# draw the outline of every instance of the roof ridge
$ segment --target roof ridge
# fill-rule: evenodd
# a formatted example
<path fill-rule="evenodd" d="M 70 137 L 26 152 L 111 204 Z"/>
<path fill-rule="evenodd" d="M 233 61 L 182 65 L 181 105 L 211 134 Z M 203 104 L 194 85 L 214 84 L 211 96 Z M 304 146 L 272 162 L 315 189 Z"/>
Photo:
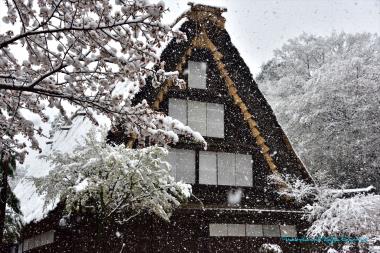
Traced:
<path fill-rule="evenodd" d="M 225 23 L 226 19 L 222 16 L 222 13 L 227 11 L 227 9 L 222 7 L 218 7 L 207 5 L 199 4 L 195 4 L 189 1 L 188 5 L 192 7 L 188 10 L 179 16 L 171 26 L 172 27 L 174 27 L 179 21 L 185 17 L 189 19 L 194 21 L 201 26 L 202 26 L 210 21 L 220 28 L 224 28 Z"/>

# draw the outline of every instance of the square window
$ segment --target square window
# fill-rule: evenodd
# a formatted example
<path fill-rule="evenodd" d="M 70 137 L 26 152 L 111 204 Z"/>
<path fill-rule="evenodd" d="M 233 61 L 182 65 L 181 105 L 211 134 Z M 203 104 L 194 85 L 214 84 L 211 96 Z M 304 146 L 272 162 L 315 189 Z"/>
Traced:
<path fill-rule="evenodd" d="M 246 227 L 246 235 L 252 237 L 262 237 L 263 235 L 263 230 L 262 225 L 258 224 L 247 224 Z"/>
<path fill-rule="evenodd" d="M 207 103 L 207 134 L 205 135 L 212 137 L 216 137 L 223 138 L 224 136 L 224 105 L 222 104 L 211 103 Z"/>
<path fill-rule="evenodd" d="M 228 235 L 227 230 L 227 224 L 209 224 L 209 232 L 210 236 L 226 236 Z"/>
<path fill-rule="evenodd" d="M 205 62 L 201 62 L 189 61 L 188 64 L 188 71 L 189 69 L 188 78 L 188 84 L 189 88 L 206 89 L 207 77 L 207 65 Z"/>
<path fill-rule="evenodd" d="M 245 236 L 245 224 L 228 224 L 228 236 Z"/>
<path fill-rule="evenodd" d="M 235 154 L 231 153 L 219 153 L 217 154 L 218 176 L 218 185 L 235 185 Z"/>
<path fill-rule="evenodd" d="M 206 132 L 206 103 L 202 102 L 194 101 L 188 101 L 188 125 L 194 130 L 199 132 L 200 134 L 204 135 L 208 134 Z"/>
<path fill-rule="evenodd" d="M 280 237 L 280 230 L 278 225 L 263 225 L 263 235 L 266 237 Z"/>
<path fill-rule="evenodd" d="M 217 169 L 216 158 L 216 154 L 217 153 L 213 152 L 200 151 L 199 154 L 199 183 L 201 184 L 205 184 L 216 185 L 217 183 Z"/>
<path fill-rule="evenodd" d="M 252 172 L 252 156 L 250 155 L 240 154 L 236 154 L 236 185 L 239 186 L 252 186 L 253 177 Z"/>
<path fill-rule="evenodd" d="M 294 225 L 280 225 L 281 237 L 297 237 L 297 233 L 296 228 Z"/>

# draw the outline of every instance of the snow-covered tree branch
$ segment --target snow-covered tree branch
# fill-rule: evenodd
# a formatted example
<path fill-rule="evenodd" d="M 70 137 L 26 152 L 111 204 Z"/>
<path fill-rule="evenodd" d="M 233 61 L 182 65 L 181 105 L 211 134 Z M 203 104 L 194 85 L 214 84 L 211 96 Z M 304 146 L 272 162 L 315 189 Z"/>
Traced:
<path fill-rule="evenodd" d="M 3 27 L 0 34 L 0 135 L 0 149 L 17 151 L 21 161 L 23 157 L 22 149 L 28 144 L 17 140 L 16 136 L 22 133 L 31 143 L 31 148 L 39 149 L 35 133 L 41 134 L 42 129 L 35 129 L 33 122 L 28 120 L 23 113 L 24 109 L 39 115 L 43 121 L 49 120 L 44 107 L 58 108 L 62 114 L 66 113 L 65 103 L 69 103 L 84 110 L 90 119 L 94 119 L 91 114 L 95 112 L 109 116 L 114 124 L 121 124 L 127 135 L 132 134 L 143 140 L 148 136 L 156 142 L 175 142 L 178 136 L 171 130 L 180 129 L 181 133 L 193 137 L 198 141 L 203 141 L 201 136 L 179 122 L 152 110 L 144 100 L 132 105 L 132 100 L 149 78 L 153 86 L 157 87 L 165 81 L 171 81 L 178 85 L 183 82 L 177 78 L 177 72 L 164 72 L 164 63 L 160 63 L 157 54 L 157 49 L 170 38 L 184 39 L 183 33 L 174 32 L 160 21 L 166 9 L 163 3 L 151 4 L 146 1 L 136 1 L 124 0 L 114 4 L 107 0 L 78 1 L 52 0 L 33 1 L 13 0 L 1 4 L 8 10 L 2 21 L 10 25 Z"/>

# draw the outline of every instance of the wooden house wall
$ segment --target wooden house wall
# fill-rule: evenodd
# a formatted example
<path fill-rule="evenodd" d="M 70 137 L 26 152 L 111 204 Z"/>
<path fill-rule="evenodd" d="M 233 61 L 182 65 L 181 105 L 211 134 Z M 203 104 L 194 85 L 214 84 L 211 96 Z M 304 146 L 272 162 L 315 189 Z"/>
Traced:
<path fill-rule="evenodd" d="M 148 214 L 138 216 L 126 225 L 117 225 L 107 228 L 105 232 L 106 236 L 98 236 L 97 231 L 97 222 L 90 216 L 82 216 L 80 220 L 67 227 L 57 226 L 58 219 L 54 215 L 47 218 L 51 224 L 55 224 L 55 243 L 28 251 L 29 253 L 44 252 L 99 252 L 99 244 L 101 243 L 108 253 L 119 252 L 124 242 L 124 252 L 134 252 L 138 253 L 153 252 L 255 252 L 262 243 L 276 243 L 283 247 L 284 253 L 307 252 L 302 250 L 305 245 L 298 243 L 289 243 L 278 237 L 209 237 L 209 223 L 251 224 L 283 224 L 296 225 L 298 231 L 302 231 L 308 226 L 301 218 L 301 213 L 255 212 L 251 212 L 231 210 L 223 210 L 178 209 L 173 215 L 170 222 L 167 222 Z M 31 230 L 25 230 L 23 236 L 27 238 L 36 234 Z M 120 238 L 115 235 L 117 231 L 121 234 Z"/>

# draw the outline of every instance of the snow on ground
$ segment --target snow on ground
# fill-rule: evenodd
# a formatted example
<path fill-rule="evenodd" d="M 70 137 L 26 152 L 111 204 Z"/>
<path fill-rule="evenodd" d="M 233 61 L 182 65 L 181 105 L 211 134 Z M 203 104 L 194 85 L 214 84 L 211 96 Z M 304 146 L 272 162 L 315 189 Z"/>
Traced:
<path fill-rule="evenodd" d="M 48 174 L 51 166 L 50 166 L 49 162 L 39 157 L 42 155 L 47 155 L 54 151 L 67 152 L 72 152 L 75 147 L 78 143 L 83 143 L 84 138 L 90 129 L 96 129 L 90 120 L 81 115 L 77 115 L 72 121 L 72 124 L 69 129 L 67 126 L 63 127 L 55 133 L 51 141 L 46 143 L 46 139 L 40 138 L 40 145 L 42 149 L 41 155 L 37 151 L 31 150 L 24 163 L 26 170 L 25 176 L 17 184 L 14 190 L 14 192 L 19 199 L 20 200 L 21 210 L 23 214 L 23 220 L 25 223 L 29 223 L 34 220 L 37 221 L 45 217 L 48 212 L 54 208 L 57 203 L 55 205 L 51 205 L 44 207 L 44 197 L 36 193 L 36 189 L 32 181 L 27 178 L 34 177 L 41 177 Z M 106 118 L 97 116 L 97 120 L 102 123 L 108 125 L 108 122 Z"/>

